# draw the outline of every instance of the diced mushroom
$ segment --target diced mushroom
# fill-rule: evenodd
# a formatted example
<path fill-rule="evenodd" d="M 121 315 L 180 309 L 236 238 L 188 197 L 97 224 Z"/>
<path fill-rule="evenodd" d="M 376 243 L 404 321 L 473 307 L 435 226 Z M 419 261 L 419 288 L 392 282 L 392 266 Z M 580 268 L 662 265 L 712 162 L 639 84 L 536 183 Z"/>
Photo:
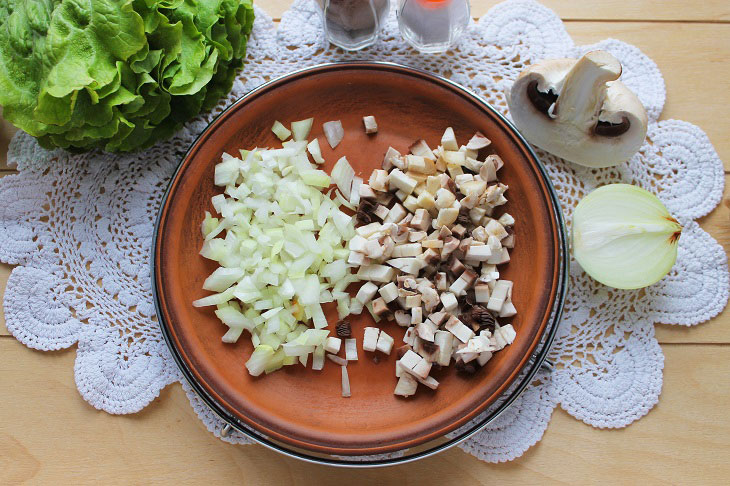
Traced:
<path fill-rule="evenodd" d="M 439 382 L 431 376 L 428 376 L 424 379 L 416 377 L 416 380 L 420 383 L 433 390 L 437 389 L 439 385 Z"/>
<path fill-rule="evenodd" d="M 455 194 L 449 190 L 445 188 L 441 188 L 437 190 L 436 195 L 435 204 L 437 208 L 441 209 L 451 207 L 456 199 Z"/>
<path fill-rule="evenodd" d="M 436 158 L 433 153 L 433 152 L 425 141 L 421 139 L 417 141 L 409 147 L 411 154 L 421 156 L 432 160 L 436 160 Z"/>
<path fill-rule="evenodd" d="M 387 313 L 389 309 L 386 303 L 382 297 L 372 300 L 372 307 L 373 313 L 379 317 L 381 317 Z"/>
<path fill-rule="evenodd" d="M 460 224 L 458 224 L 451 228 L 451 230 L 452 234 L 456 237 L 460 239 L 464 238 L 467 232 L 466 228 Z"/>
<path fill-rule="evenodd" d="M 389 178 L 388 174 L 385 170 L 377 169 L 372 172 L 369 181 L 369 185 L 373 190 L 380 191 L 384 192 L 388 190 L 388 184 Z"/>
<path fill-rule="evenodd" d="M 363 119 L 364 126 L 366 134 L 372 134 L 377 133 L 378 129 L 376 120 L 374 116 L 364 116 Z"/>
<path fill-rule="evenodd" d="M 407 194 L 411 194 L 417 185 L 417 181 L 411 178 L 404 173 L 399 169 L 396 168 L 391 171 L 388 179 L 390 184 L 391 185 L 403 191 Z M 374 189 L 378 189 L 377 187 L 373 187 Z"/>
<path fill-rule="evenodd" d="M 399 360 L 401 364 L 404 368 L 409 369 L 413 369 L 423 358 L 412 350 L 408 350 Z"/>
<path fill-rule="evenodd" d="M 508 298 L 508 294 L 511 292 L 512 282 L 505 280 L 498 280 L 492 292 L 486 308 L 495 312 L 500 312 L 501 309 L 504 303 Z"/>
<path fill-rule="evenodd" d="M 440 301 L 438 293 L 435 289 L 427 288 L 422 290 L 422 299 L 423 305 L 427 312 L 429 312 L 437 307 Z"/>
<path fill-rule="evenodd" d="M 440 312 L 433 313 L 429 316 L 429 320 L 431 320 L 435 325 L 439 326 L 445 322 L 448 319 L 449 315 L 448 313 L 444 311 L 440 311 Z"/>
<path fill-rule="evenodd" d="M 377 264 L 372 264 L 374 265 L 360 266 L 356 275 L 362 280 L 369 280 L 375 282 L 387 283 L 393 280 L 396 271 L 393 268 Z"/>
<path fill-rule="evenodd" d="M 426 262 L 422 259 L 417 257 L 404 257 L 400 258 L 388 259 L 386 263 L 408 274 L 417 275 L 420 270 L 426 266 Z"/>
<path fill-rule="evenodd" d="M 487 244 L 492 252 L 497 252 L 502 249 L 502 245 L 499 239 L 495 236 L 494 235 L 490 235 L 487 240 Z"/>
<path fill-rule="evenodd" d="M 448 263 L 448 270 L 451 274 L 455 276 L 459 276 L 465 271 L 466 267 L 458 258 L 452 256 Z"/>
<path fill-rule="evenodd" d="M 441 178 L 438 176 L 428 176 L 426 183 L 426 191 L 432 195 L 436 196 L 435 195 L 439 188 L 441 188 Z"/>
<path fill-rule="evenodd" d="M 411 243 L 409 244 L 403 244 L 396 247 L 392 254 L 393 257 L 414 257 L 419 255 L 423 253 L 423 248 L 421 244 L 417 243 Z"/>
<path fill-rule="evenodd" d="M 406 304 L 405 306 L 407 310 L 422 306 L 421 305 L 421 295 L 414 295 L 406 297 Z"/>
<path fill-rule="evenodd" d="M 513 342 L 516 336 L 516 332 L 511 324 L 499 327 L 500 326 L 496 327 L 493 336 L 496 342 L 497 347 L 501 349 Z"/>
<path fill-rule="evenodd" d="M 433 365 L 428 361 L 422 358 L 410 371 L 417 377 L 424 379 L 426 379 L 428 376 Z"/>
<path fill-rule="evenodd" d="M 503 225 L 497 220 L 491 219 L 486 226 L 485 229 L 488 235 L 493 235 L 500 239 L 500 240 L 509 235 L 508 234 Z"/>
<path fill-rule="evenodd" d="M 480 366 L 484 366 L 491 358 L 493 354 L 489 351 L 485 351 L 481 353 L 480 353 L 478 357 L 477 356 L 477 361 Z"/>
<path fill-rule="evenodd" d="M 413 345 L 416 336 L 415 335 L 415 327 L 409 327 L 406 331 L 404 335 L 403 342 L 407 344 L 408 345 Z"/>
<path fill-rule="evenodd" d="M 408 397 L 414 395 L 417 390 L 418 382 L 413 375 L 406 373 L 400 374 L 399 380 L 393 393 L 398 396 Z"/>
<path fill-rule="evenodd" d="M 463 343 L 467 343 L 474 335 L 473 331 L 468 327 L 461 322 L 458 318 L 452 315 L 449 318 L 445 325 L 445 329 L 452 333 L 457 339 Z"/>
<path fill-rule="evenodd" d="M 404 207 L 401 204 L 397 203 L 389 210 L 388 214 L 384 220 L 385 223 L 397 223 L 401 221 L 405 217 L 407 213 Z"/>
<path fill-rule="evenodd" d="M 383 257 L 383 248 L 377 240 L 369 240 L 365 245 L 365 255 L 369 258 L 375 260 L 379 259 Z"/>
<path fill-rule="evenodd" d="M 446 312 L 451 312 L 455 310 L 458 306 L 458 302 L 456 298 L 453 293 L 449 292 L 445 292 L 441 294 L 440 298 Z"/>
<path fill-rule="evenodd" d="M 488 260 L 492 255 L 491 250 L 488 245 L 477 245 L 473 244 L 468 247 L 466 252 L 465 257 L 467 261 L 483 262 Z"/>
<path fill-rule="evenodd" d="M 429 158 L 417 155 L 406 155 L 405 160 L 409 171 L 415 172 L 428 175 L 436 173 L 435 161 Z"/>
<path fill-rule="evenodd" d="M 415 213 L 410 225 L 412 228 L 423 231 L 427 229 L 430 225 L 432 220 L 430 215 L 425 209 L 419 208 Z"/>
<path fill-rule="evenodd" d="M 504 302 L 503 306 L 499 313 L 499 317 L 505 318 L 510 317 L 511 317 L 517 314 L 516 308 L 515 307 L 512 302 Z"/>
<path fill-rule="evenodd" d="M 510 249 L 514 248 L 515 242 L 515 236 L 514 234 L 510 234 L 510 235 L 504 238 L 501 242 L 502 246 Z"/>
<path fill-rule="evenodd" d="M 324 350 L 329 353 L 333 354 L 337 354 L 339 352 L 341 345 L 341 339 L 333 336 L 329 336 L 325 341 Z"/>
<path fill-rule="evenodd" d="M 427 318 L 425 321 L 420 323 L 416 325 L 416 332 L 418 336 L 425 341 L 434 342 L 434 334 L 437 330 L 437 326 L 429 320 Z"/>
<path fill-rule="evenodd" d="M 367 282 L 361 286 L 361 287 L 354 298 L 359 301 L 363 304 L 366 304 L 372 300 L 372 299 L 378 291 L 377 285 L 371 282 Z"/>
<path fill-rule="evenodd" d="M 412 213 L 414 213 L 419 207 L 418 203 L 418 199 L 412 195 L 408 195 L 408 196 L 403 199 L 402 198 L 403 204 L 403 205 L 406 209 Z M 403 191 L 399 191 L 397 192 L 402 192 Z M 405 194 L 404 191 L 403 194 Z"/>
<path fill-rule="evenodd" d="M 361 200 L 366 199 L 375 199 L 376 195 L 372 189 L 369 184 L 361 184 L 358 189 L 359 194 Z"/>
<path fill-rule="evenodd" d="M 490 290 L 488 284 L 478 284 L 474 287 L 475 291 L 475 301 L 478 303 L 487 303 L 490 298 Z"/>
<path fill-rule="evenodd" d="M 376 350 L 377 343 L 380 332 L 380 328 L 370 327 L 365 327 L 364 331 L 363 342 L 362 346 L 364 351 L 371 351 L 371 352 Z"/>
<path fill-rule="evenodd" d="M 394 344 L 394 339 L 384 331 L 381 331 L 379 335 L 376 347 L 377 350 L 385 354 L 390 355 Z"/>
<path fill-rule="evenodd" d="M 399 310 L 394 313 L 396 322 L 399 326 L 407 327 L 411 325 L 411 315 L 406 312 L 402 310 Z"/>
<path fill-rule="evenodd" d="M 437 363 L 442 366 L 448 366 L 450 363 L 453 344 L 453 337 L 451 333 L 447 331 L 442 331 L 440 330 L 435 332 L 434 342 L 439 348 Z"/>
<path fill-rule="evenodd" d="M 398 288 L 395 283 L 391 282 L 379 288 L 379 292 L 381 296 L 386 303 L 390 303 L 398 297 Z"/>
<path fill-rule="evenodd" d="M 356 341 L 353 337 L 349 339 L 345 339 L 345 353 L 347 361 L 357 361 L 358 359 Z"/>
<path fill-rule="evenodd" d="M 388 208 L 382 205 L 379 205 L 375 208 L 374 213 L 375 215 L 382 220 L 384 220 L 387 216 L 389 212 Z"/>
<path fill-rule="evenodd" d="M 442 291 L 447 290 L 448 286 L 447 276 L 445 272 L 438 272 L 435 278 L 435 282 L 437 290 Z"/>
<path fill-rule="evenodd" d="M 355 251 L 351 251 L 348 256 L 347 263 L 354 265 L 366 265 L 369 263 L 369 259 L 363 254 Z"/>
<path fill-rule="evenodd" d="M 422 307 L 415 307 L 411 309 L 411 325 L 416 325 L 422 322 L 423 320 L 423 311 Z"/>
<path fill-rule="evenodd" d="M 452 207 L 448 207 L 439 210 L 437 218 L 435 223 L 435 227 L 438 228 L 445 226 L 452 225 L 456 220 L 459 214 L 459 209 Z"/>
<path fill-rule="evenodd" d="M 441 139 L 441 144 L 444 150 L 455 151 L 459 149 L 458 145 L 454 131 L 452 127 L 448 127 L 445 131 Z"/>
<path fill-rule="evenodd" d="M 467 149 L 474 150 L 479 150 L 488 146 L 491 144 L 491 141 L 481 133 L 477 132 L 469 141 L 466 146 Z"/>
<path fill-rule="evenodd" d="M 494 253 L 491 257 L 487 259 L 487 263 L 494 264 L 502 264 L 506 263 L 510 261 L 509 251 L 505 248 L 501 248 L 499 251 Z"/>

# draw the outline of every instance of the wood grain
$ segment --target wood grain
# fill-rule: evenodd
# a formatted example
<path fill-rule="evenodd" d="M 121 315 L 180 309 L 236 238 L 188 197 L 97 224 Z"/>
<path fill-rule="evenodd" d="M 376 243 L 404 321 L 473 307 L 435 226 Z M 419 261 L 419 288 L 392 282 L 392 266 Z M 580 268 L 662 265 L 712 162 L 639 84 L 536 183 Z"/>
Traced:
<path fill-rule="evenodd" d="M 694 1 L 672 0 L 664 0 L 660 2 L 649 0 L 641 0 L 630 2 L 621 0 L 585 1 L 543 0 L 543 4 L 557 12 L 565 20 L 581 20 L 585 19 L 602 20 L 644 20 L 667 21 L 675 20 L 723 22 L 730 21 L 730 4 L 724 0 Z M 291 6 L 291 0 L 267 0 L 258 4 L 273 18 L 281 18 L 282 14 Z M 472 16 L 479 18 L 500 1 L 500 0 L 471 0 Z M 398 0 L 391 0 L 391 4 L 395 4 Z"/>
<path fill-rule="evenodd" d="M 12 483 L 23 481 L 62 484 L 73 482 L 118 483 L 217 483 L 324 485 L 359 484 L 511 484 L 611 482 L 621 477 L 644 483 L 689 482 L 700 475 L 703 484 L 721 484 L 730 473 L 730 463 L 719 458 L 730 445 L 730 429 L 725 414 L 730 404 L 730 376 L 720 364 L 730 361 L 730 348 L 720 346 L 666 346 L 665 389 L 658 406 L 640 421 L 626 429 L 602 431 L 585 425 L 558 409 L 542 441 L 513 463 L 490 466 L 456 449 L 433 458 L 395 468 L 360 471 L 315 466 L 283 457 L 260 446 L 237 447 L 223 443 L 208 433 L 196 417 L 179 385 L 169 386 L 147 409 L 133 416 L 114 416 L 95 410 L 78 396 L 73 379 L 74 350 L 44 354 L 29 350 L 13 340 L 0 340 L 0 382 L 13 384 L 13 392 L 0 394 L 0 408 L 4 414 L 0 426 L 0 453 L 4 481 Z"/>

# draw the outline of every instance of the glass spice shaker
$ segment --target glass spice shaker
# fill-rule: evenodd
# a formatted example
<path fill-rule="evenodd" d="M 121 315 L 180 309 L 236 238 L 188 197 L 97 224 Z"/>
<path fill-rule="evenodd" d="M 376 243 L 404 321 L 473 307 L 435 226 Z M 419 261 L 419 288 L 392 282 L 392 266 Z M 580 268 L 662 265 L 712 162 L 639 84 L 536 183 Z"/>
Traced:
<path fill-rule="evenodd" d="M 446 51 L 455 44 L 468 25 L 470 17 L 470 6 L 468 0 L 400 0 L 397 16 L 401 34 L 406 41 L 416 49 L 423 53 L 441 53 Z"/>
<path fill-rule="evenodd" d="M 377 39 L 385 17 L 389 10 L 389 0 L 317 0 L 322 10 L 325 34 L 330 42 L 343 49 L 352 51 L 362 49 L 373 44 Z"/>

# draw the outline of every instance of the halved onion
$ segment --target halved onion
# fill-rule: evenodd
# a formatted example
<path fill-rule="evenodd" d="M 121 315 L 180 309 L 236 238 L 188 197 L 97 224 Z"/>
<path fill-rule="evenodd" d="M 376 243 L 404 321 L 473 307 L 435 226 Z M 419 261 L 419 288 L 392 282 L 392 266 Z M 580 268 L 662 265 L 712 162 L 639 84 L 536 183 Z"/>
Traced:
<path fill-rule="evenodd" d="M 573 255 L 581 266 L 591 277 L 608 286 L 621 289 L 633 289 L 645 287 L 656 283 L 670 271 L 676 260 L 678 243 L 682 228 L 656 196 L 641 188 L 626 184 L 611 184 L 594 190 L 579 203 L 574 212 L 572 230 Z"/>

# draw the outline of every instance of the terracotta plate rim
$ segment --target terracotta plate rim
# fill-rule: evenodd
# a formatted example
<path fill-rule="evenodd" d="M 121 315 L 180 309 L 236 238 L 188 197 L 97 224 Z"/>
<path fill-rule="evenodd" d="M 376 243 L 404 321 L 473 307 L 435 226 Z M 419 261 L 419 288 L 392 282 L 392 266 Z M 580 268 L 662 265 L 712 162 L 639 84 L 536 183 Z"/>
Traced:
<path fill-rule="evenodd" d="M 419 69 L 390 62 L 350 61 L 322 64 L 291 72 L 262 84 L 237 100 L 218 115 L 193 142 L 180 161 L 160 202 L 160 209 L 155 223 L 151 256 L 152 291 L 157 315 L 163 336 L 178 367 L 195 392 L 215 414 L 254 440 L 291 456 L 291 452 L 261 438 L 245 428 L 223 402 L 208 391 L 195 377 L 195 373 L 180 352 L 171 333 L 164 311 L 158 287 L 158 264 L 160 245 L 159 231 L 164 221 L 170 194 L 176 184 L 179 175 L 204 138 L 214 131 L 225 115 L 256 94 L 291 78 L 300 77 L 309 73 L 324 72 L 340 68 L 353 69 L 371 69 L 414 75 L 447 85 L 459 95 L 471 100 L 495 115 L 506 125 L 510 135 L 522 144 L 535 165 L 540 181 L 545 186 L 549 205 L 553 212 L 551 224 L 555 227 L 557 248 L 553 257 L 558 276 L 550 295 L 551 306 L 541 322 L 536 338 L 508 378 L 494 393 L 491 399 L 486 400 L 469 413 L 465 414 L 444 429 L 420 437 L 415 444 L 412 440 L 380 447 L 357 449 L 321 446 L 292 439 L 255 423 L 246 423 L 247 426 L 290 445 L 311 451 L 329 454 L 377 454 L 399 450 L 432 440 L 458 428 L 482 412 L 505 392 L 525 368 L 540 343 L 545 341 L 547 347 L 552 342 L 562 314 L 567 286 L 567 237 L 560 204 L 551 181 L 544 167 L 532 148 L 509 120 L 482 98 L 455 82 Z M 450 440 L 448 447 L 455 444 L 476 432 L 481 426 L 475 430 L 466 432 L 462 437 Z M 532 363 L 536 370 L 544 359 L 544 352 L 539 363 Z M 552 319 L 553 323 L 547 337 L 548 323 Z M 318 462 L 320 458 L 305 456 Z M 443 445 L 436 449 L 442 450 L 447 447 Z"/>

